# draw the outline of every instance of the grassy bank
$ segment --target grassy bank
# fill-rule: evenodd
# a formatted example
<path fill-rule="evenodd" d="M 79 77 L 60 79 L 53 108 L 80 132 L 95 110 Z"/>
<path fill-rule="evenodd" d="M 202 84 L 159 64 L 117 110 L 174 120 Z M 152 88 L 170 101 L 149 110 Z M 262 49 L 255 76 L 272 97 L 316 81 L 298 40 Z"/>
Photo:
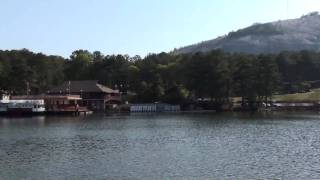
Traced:
<path fill-rule="evenodd" d="M 320 101 L 320 89 L 315 89 L 309 92 L 303 93 L 287 94 L 281 95 L 277 95 L 273 96 L 273 100 L 278 101 L 295 102 L 301 102 L 316 101 Z"/>

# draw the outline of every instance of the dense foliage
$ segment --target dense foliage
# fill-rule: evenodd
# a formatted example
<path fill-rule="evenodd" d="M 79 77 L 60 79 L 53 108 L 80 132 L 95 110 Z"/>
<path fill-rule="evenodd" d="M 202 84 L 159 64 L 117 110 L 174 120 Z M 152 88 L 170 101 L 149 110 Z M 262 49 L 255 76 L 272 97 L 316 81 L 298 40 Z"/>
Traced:
<path fill-rule="evenodd" d="M 73 52 L 69 59 L 56 56 L 49 56 L 42 54 L 37 54 L 24 49 L 22 50 L 0 51 L 0 89 L 14 94 L 26 94 L 29 87 L 31 94 L 43 93 L 52 87 L 68 80 L 99 80 L 99 82 L 112 88 L 120 89 L 123 93 L 136 94 L 132 101 L 141 102 L 152 102 L 159 101 L 171 103 L 182 103 L 200 98 L 210 101 L 220 103 L 228 102 L 230 97 L 240 96 L 246 102 L 267 101 L 274 93 L 282 93 L 304 91 L 310 88 L 312 82 L 320 79 L 320 53 L 307 51 L 295 52 L 284 52 L 277 55 L 259 55 L 231 54 L 216 50 L 209 53 L 202 53 L 179 55 L 173 55 L 165 53 L 151 54 L 143 58 L 138 56 L 130 57 L 126 55 L 105 55 L 97 51 L 92 53 L 85 50 L 78 50 Z"/>

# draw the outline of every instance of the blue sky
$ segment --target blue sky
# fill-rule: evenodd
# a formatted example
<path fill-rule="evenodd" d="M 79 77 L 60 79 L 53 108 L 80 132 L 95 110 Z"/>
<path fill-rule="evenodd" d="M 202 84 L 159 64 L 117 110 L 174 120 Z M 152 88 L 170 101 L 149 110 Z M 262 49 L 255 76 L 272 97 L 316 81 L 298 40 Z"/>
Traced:
<path fill-rule="evenodd" d="M 256 22 L 266 22 L 299 17 L 312 11 L 320 11 L 320 0 L 314 0 L 26 0 L 0 0 L 0 50 L 25 48 L 38 52 L 69 57 L 72 51 L 77 49 L 98 50 L 106 54 L 115 54 L 144 55 L 151 53 L 167 52 L 175 48 L 196 43 L 202 41 L 215 38 L 231 31 L 248 26 Z"/>

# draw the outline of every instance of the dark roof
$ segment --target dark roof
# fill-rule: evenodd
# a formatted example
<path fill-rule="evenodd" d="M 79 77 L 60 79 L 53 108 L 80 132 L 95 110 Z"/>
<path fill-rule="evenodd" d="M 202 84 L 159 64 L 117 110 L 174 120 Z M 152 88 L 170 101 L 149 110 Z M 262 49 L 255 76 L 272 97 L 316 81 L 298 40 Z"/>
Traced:
<path fill-rule="evenodd" d="M 68 92 L 69 86 L 70 88 L 70 93 L 92 92 L 96 92 L 113 93 L 120 93 L 116 90 L 114 90 L 98 83 L 97 81 L 92 80 L 88 80 L 86 81 L 67 81 L 62 84 L 62 85 L 52 88 L 49 92 L 49 93 L 53 93 Z"/>
<path fill-rule="evenodd" d="M 15 100 L 38 100 L 55 99 L 72 100 L 79 100 L 83 99 L 79 96 L 81 95 L 23 95 L 21 96 L 11 96 L 10 99 Z"/>

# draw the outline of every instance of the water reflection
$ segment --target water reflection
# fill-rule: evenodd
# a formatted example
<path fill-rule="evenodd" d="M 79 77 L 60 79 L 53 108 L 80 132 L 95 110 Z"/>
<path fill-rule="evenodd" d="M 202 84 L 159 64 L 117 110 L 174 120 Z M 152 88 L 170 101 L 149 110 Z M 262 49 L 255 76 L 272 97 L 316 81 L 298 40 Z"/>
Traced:
<path fill-rule="evenodd" d="M 44 117 L 22 118 L 0 118 L 0 179 L 144 179 L 213 179 L 316 179 L 320 178 L 320 164 L 318 160 L 320 156 L 320 130 L 319 115 L 313 113 L 303 114 L 299 113 L 247 114 L 184 113 L 178 114 L 155 114 L 115 115 L 111 116 L 97 115 L 82 117 Z"/>
<path fill-rule="evenodd" d="M 29 124 L 34 125 L 36 124 L 40 126 L 44 125 L 45 121 L 45 116 L 36 116 L 38 117 L 22 118 L 0 118 L 0 127 L 2 126 L 7 127 L 11 125 L 18 126 L 24 126 Z"/>

